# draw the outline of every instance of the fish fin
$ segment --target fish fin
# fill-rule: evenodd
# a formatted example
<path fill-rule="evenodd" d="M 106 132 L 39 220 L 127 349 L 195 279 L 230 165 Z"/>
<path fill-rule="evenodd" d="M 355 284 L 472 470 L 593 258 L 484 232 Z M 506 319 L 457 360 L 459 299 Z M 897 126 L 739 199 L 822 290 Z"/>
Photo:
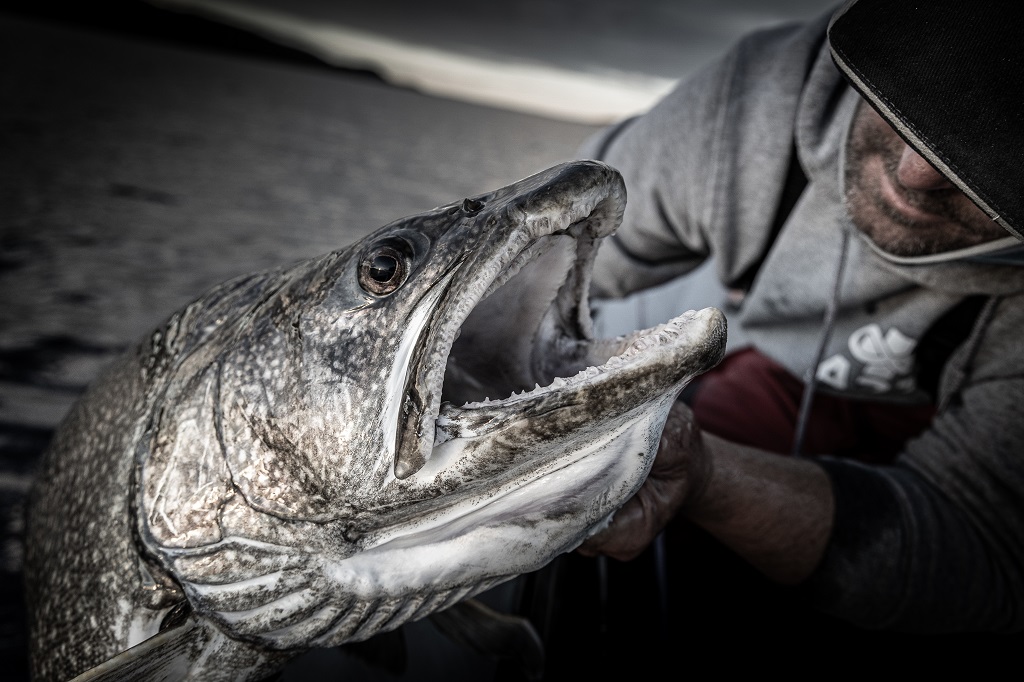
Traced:
<path fill-rule="evenodd" d="M 156 635 L 130 648 L 73 678 L 72 682 L 131 682 L 142 680 L 169 682 L 186 679 L 193 662 L 209 639 L 211 633 L 193 618 L 189 617 L 174 625 L 168 627 Z"/>
<path fill-rule="evenodd" d="M 515 660 L 529 680 L 541 680 L 544 667 L 544 650 L 542 641 L 531 622 L 526 618 L 496 611 L 476 599 L 467 599 L 444 610 L 431 614 L 430 620 L 440 631 L 452 640 L 468 646 L 481 653 L 494 658 Z"/>
<path fill-rule="evenodd" d="M 233 639 L 200 621 L 190 613 L 183 618 L 176 617 L 165 621 L 164 628 L 157 634 L 73 678 L 72 682 L 179 682 L 198 679 L 218 679 L 223 669 L 233 670 L 238 679 L 259 679 L 268 682 L 274 680 L 294 653 L 267 651 Z"/>

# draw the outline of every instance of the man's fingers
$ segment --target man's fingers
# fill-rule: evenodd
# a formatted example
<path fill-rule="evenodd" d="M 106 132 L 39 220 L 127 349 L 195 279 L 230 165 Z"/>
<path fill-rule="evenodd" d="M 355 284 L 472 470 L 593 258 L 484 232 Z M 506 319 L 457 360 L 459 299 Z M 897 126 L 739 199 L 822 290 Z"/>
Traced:
<path fill-rule="evenodd" d="M 669 413 L 659 444 L 659 449 L 647 478 L 639 490 L 614 516 L 609 526 L 583 543 L 577 551 L 586 556 L 606 555 L 624 561 L 635 558 L 648 546 L 684 503 L 692 488 L 692 474 L 696 470 L 698 485 L 703 484 L 708 466 L 699 432 L 689 408 L 677 402 Z"/>
<path fill-rule="evenodd" d="M 621 561 L 628 561 L 639 555 L 653 539 L 649 534 L 648 519 L 638 493 L 625 504 L 614 516 L 610 525 L 584 542 L 577 551 L 586 556 L 606 555 Z"/>

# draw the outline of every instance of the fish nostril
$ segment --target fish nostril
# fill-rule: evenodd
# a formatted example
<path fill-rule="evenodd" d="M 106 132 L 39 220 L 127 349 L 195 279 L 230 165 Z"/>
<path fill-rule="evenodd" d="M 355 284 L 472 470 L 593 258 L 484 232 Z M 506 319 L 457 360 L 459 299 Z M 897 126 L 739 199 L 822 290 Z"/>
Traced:
<path fill-rule="evenodd" d="M 484 203 L 480 201 L 468 198 L 463 200 L 462 208 L 464 212 L 471 213 L 476 213 L 484 208 Z"/>

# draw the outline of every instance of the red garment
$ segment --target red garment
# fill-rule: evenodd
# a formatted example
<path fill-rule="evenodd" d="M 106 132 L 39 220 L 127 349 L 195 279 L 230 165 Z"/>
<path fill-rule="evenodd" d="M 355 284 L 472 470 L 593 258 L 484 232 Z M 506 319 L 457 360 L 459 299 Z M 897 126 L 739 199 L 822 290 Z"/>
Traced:
<path fill-rule="evenodd" d="M 804 383 L 779 364 L 751 347 L 730 354 L 716 367 L 697 378 L 684 395 L 702 428 L 725 439 L 778 453 L 789 454 L 792 449 Z M 801 455 L 832 454 L 872 463 L 890 462 L 906 441 L 922 432 L 935 416 L 935 405 L 910 406 L 837 397 L 819 392 L 815 393 Z"/>

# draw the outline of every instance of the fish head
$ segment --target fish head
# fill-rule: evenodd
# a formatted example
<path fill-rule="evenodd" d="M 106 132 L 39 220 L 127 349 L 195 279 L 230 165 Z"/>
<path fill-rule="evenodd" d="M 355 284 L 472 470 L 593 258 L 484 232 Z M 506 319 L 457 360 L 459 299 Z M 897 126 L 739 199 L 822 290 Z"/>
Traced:
<path fill-rule="evenodd" d="M 475 480 L 480 487 L 495 467 L 513 466 L 541 448 L 562 449 L 567 438 L 575 444 L 607 438 L 610 420 L 650 403 L 673 398 L 684 381 L 718 361 L 724 340 L 724 324 L 715 310 L 690 315 L 637 340 L 595 340 L 587 299 L 593 258 L 600 240 L 617 229 L 625 204 L 625 186 L 616 170 L 595 161 L 564 164 L 490 193 L 468 198 L 392 223 L 352 246 L 298 270 L 251 321 L 246 343 L 235 343 L 225 360 L 221 388 L 226 437 L 233 478 L 252 505 L 278 515 L 328 520 L 386 506 L 385 499 L 406 507 L 412 488 L 421 495 L 442 496 Z M 445 471 L 444 484 L 431 487 L 458 446 L 492 452 L 475 476 L 462 462 L 463 478 Z M 508 441 L 524 455 L 493 456 L 496 443 Z M 521 449 L 516 441 L 529 431 L 534 442 Z"/>
<path fill-rule="evenodd" d="M 216 332 L 216 341 L 179 364 L 178 395 L 160 416 L 141 458 L 143 539 L 200 608 L 235 610 L 211 616 L 229 631 L 244 614 L 263 612 L 243 605 L 242 593 L 268 600 L 266 585 L 253 577 L 267 566 L 316 565 L 301 584 L 357 614 L 346 620 L 339 605 L 321 628 L 291 625 L 266 641 L 279 648 L 312 641 L 336 644 L 394 627 L 517 575 L 539 568 L 601 528 L 642 483 L 650 468 L 670 406 L 687 381 L 719 362 L 725 347 L 725 319 L 715 308 L 688 312 L 658 327 L 615 339 L 596 339 L 587 299 L 593 260 L 600 242 L 618 227 L 625 207 L 625 187 L 618 171 L 598 161 L 565 163 L 493 192 L 461 200 L 393 223 L 346 248 L 285 270 L 242 296 L 248 303 Z M 364 615 L 389 603 L 388 618 Z M 223 584 L 241 585 L 217 603 Z M 278 558 L 240 561 L 263 552 Z M 271 631 L 262 620 L 251 631 Z"/>

